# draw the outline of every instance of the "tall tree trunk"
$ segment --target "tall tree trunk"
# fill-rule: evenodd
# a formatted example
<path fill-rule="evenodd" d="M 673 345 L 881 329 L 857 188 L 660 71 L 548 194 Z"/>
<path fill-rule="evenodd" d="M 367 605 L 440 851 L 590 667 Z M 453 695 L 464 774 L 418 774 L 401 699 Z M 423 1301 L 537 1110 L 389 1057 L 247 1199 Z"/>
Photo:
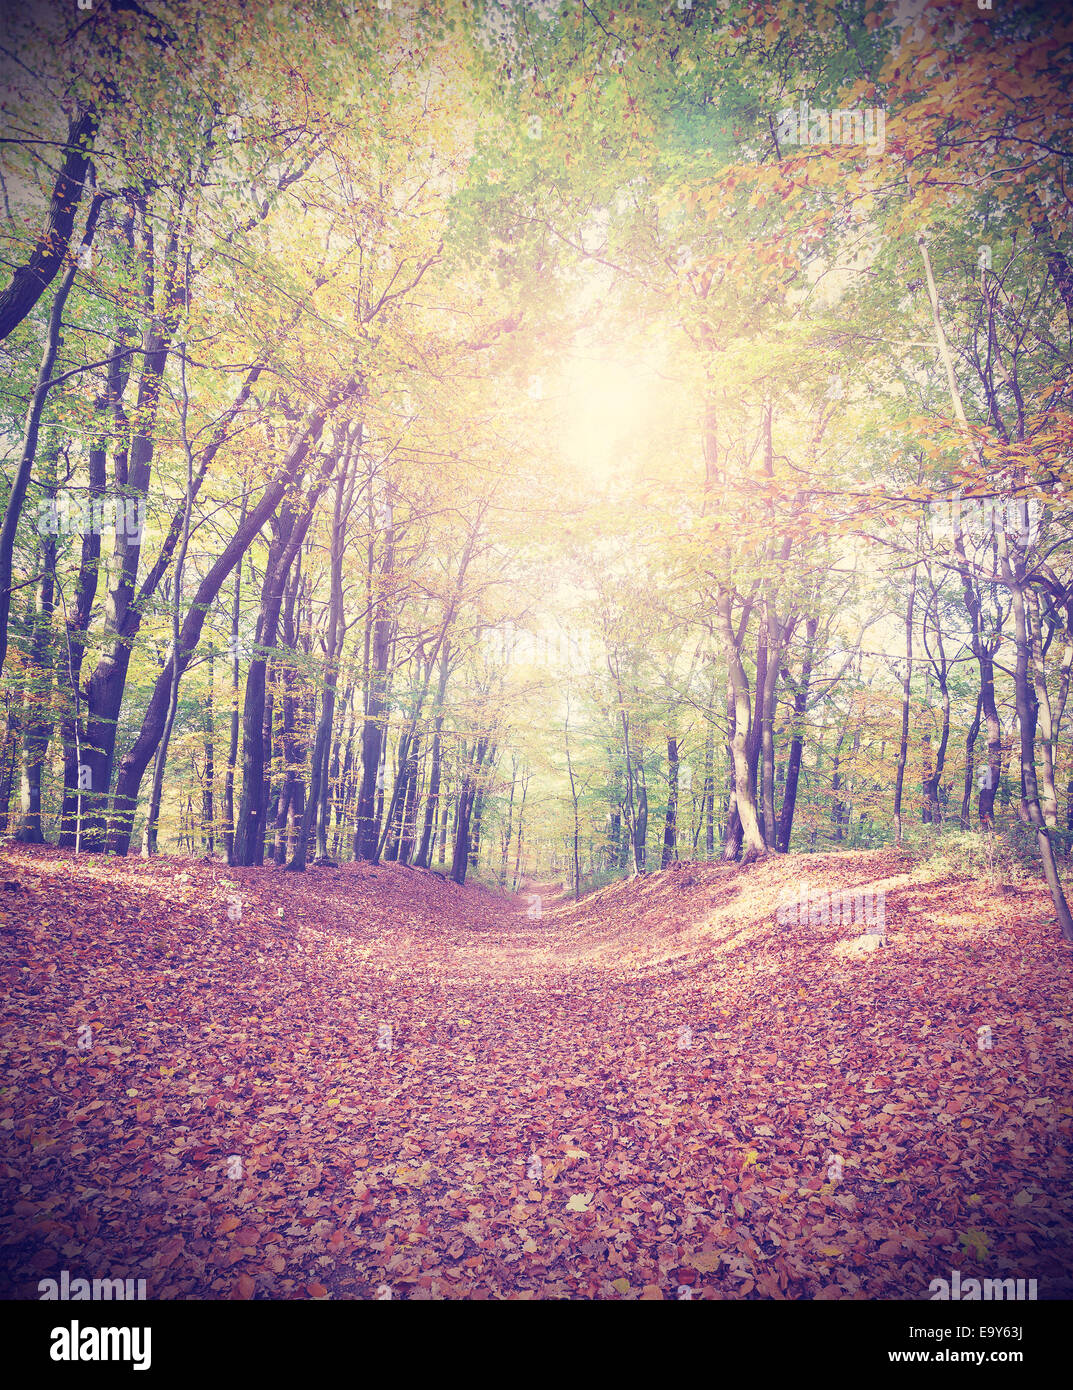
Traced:
<path fill-rule="evenodd" d="M 361 448 L 362 428 L 360 424 L 348 426 L 337 438 L 337 452 L 341 457 L 335 488 L 330 554 L 330 594 L 327 639 L 325 643 L 325 684 L 311 767 L 310 794 L 289 869 L 304 870 L 308 844 L 315 817 L 317 856 L 327 859 L 327 836 L 329 816 L 329 760 L 342 648 L 345 634 L 343 570 L 347 522 L 353 505 L 356 477 L 350 466 Z"/>
<path fill-rule="evenodd" d="M 1050 698 L 1045 674 L 1040 611 L 1038 594 L 1031 591 L 1025 595 L 1027 608 L 1026 615 L 1030 655 L 1037 712 L 1038 745 L 1041 757 L 1039 776 L 1040 805 L 1044 820 L 1049 829 L 1058 830 L 1058 804 L 1054 770 L 1054 736 Z"/>
<path fill-rule="evenodd" d="M 499 886 L 504 889 L 507 883 L 510 845 L 513 835 L 513 806 L 518 767 L 516 754 L 512 754 L 512 777 L 507 810 L 506 826 L 503 834 L 501 858 L 499 876 Z"/>
<path fill-rule="evenodd" d="M 976 701 L 974 716 L 966 737 L 966 764 L 961 807 L 959 820 L 960 828 L 966 831 L 970 828 L 970 808 L 974 777 L 974 749 L 980 726 L 982 702 L 979 692 Z"/>
<path fill-rule="evenodd" d="M 83 745 L 81 679 L 88 630 L 99 580 L 101 536 L 97 528 L 89 527 L 83 532 L 80 563 L 73 605 L 65 610 L 66 666 L 71 702 L 62 715 L 61 730 L 64 748 L 64 785 L 58 846 L 73 849 L 80 837 L 79 813 L 83 795 L 79 787 L 79 770 Z M 88 503 L 92 508 L 104 493 L 106 485 L 106 451 L 103 433 L 88 449 Z M 120 417 L 123 409 L 118 401 L 127 380 L 119 371 L 119 364 L 113 364 L 109 374 L 108 401 L 97 403 L 101 414 L 105 404 L 111 404 L 113 416 Z"/>
<path fill-rule="evenodd" d="M 203 725 L 205 765 L 205 780 L 203 789 L 201 818 L 202 826 L 202 841 L 205 853 L 211 856 L 215 854 L 215 799 L 214 795 L 215 761 L 214 684 L 214 664 L 213 653 L 210 646 L 207 664 L 207 695 Z"/>
<path fill-rule="evenodd" d="M 515 864 L 512 891 L 517 891 L 519 881 L 523 842 L 523 825 L 524 809 L 530 775 L 528 771 L 523 782 L 522 796 L 519 808 Z"/>
<path fill-rule="evenodd" d="M 913 622 L 917 583 L 917 566 L 913 565 L 912 575 L 906 611 L 905 626 L 905 673 L 902 685 L 901 725 L 898 760 L 896 771 L 893 812 L 895 828 L 895 843 L 901 845 L 903 836 L 902 815 L 902 801 L 904 781 L 908 757 L 911 679 L 913 662 Z"/>
<path fill-rule="evenodd" d="M 383 558 L 380 570 L 380 590 L 371 627 L 371 649 L 366 673 L 365 706 L 362 734 L 362 778 L 359 790 L 353 848 L 355 859 L 376 860 L 380 838 L 380 813 L 377 806 L 378 783 L 384 746 L 389 683 L 388 668 L 395 627 L 394 576 L 395 534 L 393 522 L 393 491 L 389 483 Z M 370 520 L 372 515 L 372 502 L 370 493 Z M 372 549 L 370 545 L 370 567 L 372 563 Z"/>
<path fill-rule="evenodd" d="M 52 631 L 55 591 L 56 545 L 50 533 L 41 536 L 38 556 L 40 573 L 37 589 L 36 608 L 29 644 L 29 677 L 27 685 L 27 701 L 23 722 L 22 819 L 15 838 L 22 843 L 43 844 L 45 839 L 42 822 L 42 772 L 53 730 L 52 701 L 53 676 Z M 48 495 L 55 495 L 53 482 Z"/>
<path fill-rule="evenodd" d="M 439 834 L 438 862 L 446 866 L 447 843 L 451 813 L 451 804 L 447 798 L 445 790 L 441 789 L 442 813 Z"/>
<path fill-rule="evenodd" d="M 580 898 L 580 869 L 579 848 L 580 834 L 579 793 L 575 776 L 569 741 L 569 726 L 570 708 L 568 695 L 566 714 L 564 722 L 564 745 L 572 803 L 573 823 L 572 855 L 573 873 L 573 894 L 576 903 Z"/>
<path fill-rule="evenodd" d="M 449 670 L 450 641 L 448 637 L 444 642 L 440 657 L 438 684 L 435 703 L 433 725 L 432 760 L 422 836 L 418 854 L 415 861 L 417 867 L 430 868 L 430 855 L 436 821 L 439 810 L 441 779 L 442 739 L 442 727 L 444 719 L 444 702 Z"/>
<path fill-rule="evenodd" d="M 727 662 L 734 715 L 734 729 L 730 744 L 735 810 L 741 826 L 744 864 L 766 855 L 767 847 L 758 821 L 756 803 L 755 762 L 751 763 L 749 755 L 752 727 L 752 714 L 748 678 L 741 660 L 740 647 L 732 626 L 730 593 L 722 588 L 717 593 L 716 609 L 718 628 Z"/>
<path fill-rule="evenodd" d="M 488 743 L 487 735 L 479 735 L 471 761 L 465 772 L 457 804 L 455 828 L 455 840 L 451 872 L 452 881 L 460 885 L 464 884 L 469 863 L 470 847 L 469 830 L 471 814 L 478 781 Z"/>
<path fill-rule="evenodd" d="M 186 376 L 186 342 L 181 344 L 180 365 L 181 395 L 180 428 L 186 463 L 186 474 L 181 541 L 175 561 L 172 585 L 172 654 L 176 654 L 179 640 L 183 573 L 189 542 L 194 480 L 194 461 L 187 430 L 189 399 Z M 163 732 L 156 754 L 143 848 L 146 857 L 157 852 L 157 824 L 159 816 L 164 776 L 170 738 L 177 711 L 179 680 L 179 664 L 173 658 L 171 688 Z"/>
<path fill-rule="evenodd" d="M 223 826 L 226 860 L 230 866 L 236 863 L 234 852 L 234 786 L 239 744 L 240 720 L 239 696 L 241 655 L 239 634 L 241 610 L 241 558 L 235 569 L 229 648 L 231 679 L 231 701 L 228 752 L 224 787 Z M 247 511 L 247 488 L 243 480 L 240 520 L 239 525 L 244 525 Z"/>
<path fill-rule="evenodd" d="M 636 814 L 634 838 L 635 851 L 634 855 L 639 874 L 647 871 L 647 860 L 648 799 L 644 772 L 643 749 L 638 751 L 638 757 L 636 761 Z"/>
<path fill-rule="evenodd" d="M 242 720 L 242 762 L 243 784 L 235 836 L 235 863 L 242 865 L 261 863 L 259 849 L 263 842 L 263 827 L 267 811 L 265 795 L 266 766 L 271 727 L 271 707 L 268 703 L 268 677 L 269 655 L 277 646 L 279 620 L 288 584 L 289 570 L 297 551 L 291 544 L 296 528 L 296 518 L 289 503 L 285 502 L 273 524 L 273 536 L 262 584 L 255 651 L 248 668 Z"/>
<path fill-rule="evenodd" d="M 848 722 L 842 726 L 834 748 L 832 762 L 831 795 L 832 799 L 831 814 L 834 841 L 839 842 L 843 839 L 843 820 L 845 809 L 845 803 L 842 795 L 843 785 L 841 770 L 841 751 L 848 726 Z"/>
<path fill-rule="evenodd" d="M 661 863 L 661 868 L 666 869 L 677 856 L 677 826 L 679 775 L 679 760 L 677 738 L 667 735 L 668 782 L 668 795 Z"/>
<path fill-rule="evenodd" d="M 927 814 L 930 822 L 938 826 L 942 820 L 942 808 L 940 792 L 950 731 L 951 701 L 944 661 L 943 669 L 937 673 L 939 680 L 942 712 L 939 743 L 935 753 L 934 763 L 925 777 L 923 789 Z"/>
<path fill-rule="evenodd" d="M 704 821 L 705 841 L 705 859 L 710 862 L 715 856 L 715 787 L 714 764 L 715 730 L 713 707 L 707 722 L 705 745 L 705 762 L 703 799 L 701 813 Z"/>
<path fill-rule="evenodd" d="M 626 796 L 623 805 L 627 836 L 626 845 L 629 862 L 632 868 L 632 877 L 644 872 L 644 867 L 638 856 L 639 839 L 638 834 L 634 767 L 630 739 L 630 720 L 621 680 L 620 668 L 613 664 L 609 651 L 607 659 L 609 672 L 614 682 L 622 732 Z"/>
<path fill-rule="evenodd" d="M 398 857 L 398 861 L 405 865 L 409 864 L 413 855 L 416 832 L 416 820 L 422 774 L 420 761 L 422 740 L 421 731 L 416 731 L 409 752 L 408 762 L 409 766 L 408 781 L 402 808 Z"/>
<path fill-rule="evenodd" d="M 481 842 L 481 820 L 484 808 L 485 790 L 483 782 L 478 785 L 473 804 L 473 813 L 471 818 L 469 863 L 472 869 L 477 870 L 479 865 Z"/>
<path fill-rule="evenodd" d="M 755 688 L 752 693 L 752 710 L 748 728 L 746 748 L 750 782 L 754 789 L 754 809 L 758 825 L 766 847 L 767 841 L 763 807 L 763 767 L 761 759 L 762 741 L 763 698 L 769 667 L 768 633 L 762 621 L 757 629 Z"/>
<path fill-rule="evenodd" d="M 818 618 L 811 617 L 806 620 L 806 641 L 801 676 L 794 689 L 793 725 L 776 840 L 776 847 L 781 854 L 789 852 L 803 750 L 804 720 L 808 705 L 808 697 L 812 670 L 813 646 L 818 628 Z"/>
<path fill-rule="evenodd" d="M 21 725 L 20 704 L 22 696 L 21 688 L 10 691 L 3 742 L 0 746 L 0 834 L 6 834 L 11 817 L 11 804 L 19 754 Z"/>

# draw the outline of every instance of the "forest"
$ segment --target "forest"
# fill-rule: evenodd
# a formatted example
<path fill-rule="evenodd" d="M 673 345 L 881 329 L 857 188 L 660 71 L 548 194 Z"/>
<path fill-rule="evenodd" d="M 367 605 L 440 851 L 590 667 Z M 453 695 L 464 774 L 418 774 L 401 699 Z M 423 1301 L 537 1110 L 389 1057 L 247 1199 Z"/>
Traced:
<path fill-rule="evenodd" d="M 685 858 L 740 860 L 791 850 L 879 845 L 954 830 L 999 834 L 1044 866 L 1064 936 L 1073 937 L 1059 876 L 1073 836 L 1073 778 L 1066 715 L 1073 633 L 1066 501 L 1073 276 L 1066 254 L 1067 66 L 1040 6 L 958 18 L 965 6 L 931 5 L 911 24 L 878 8 L 674 5 L 610 14 L 545 6 L 440 8 L 208 6 L 195 17 L 101 4 L 69 30 L 62 6 L 37 12 L 6 73 L 5 508 L 0 554 L 4 666 L 0 812 L 17 841 L 123 854 L 166 847 L 301 870 L 311 857 L 393 861 L 515 885 L 523 867 L 569 873 L 576 889 Z"/>
<path fill-rule="evenodd" d="M 1068 1007 L 1073 839 L 1073 251 L 1073 17 L 1045 0 L 276 0 L 42 0 L 5 9 L 0 158 L 0 501 L 0 844 L 15 900 L 45 878 L 77 924 L 79 895 L 164 892 L 172 915 L 224 886 L 237 895 L 229 924 L 290 925 L 317 884 L 385 885 L 384 921 L 503 902 L 523 932 L 582 930 L 586 902 L 635 913 L 669 882 L 767 884 L 787 899 L 821 862 L 847 890 L 911 864 L 1032 895 L 1042 963 Z"/>

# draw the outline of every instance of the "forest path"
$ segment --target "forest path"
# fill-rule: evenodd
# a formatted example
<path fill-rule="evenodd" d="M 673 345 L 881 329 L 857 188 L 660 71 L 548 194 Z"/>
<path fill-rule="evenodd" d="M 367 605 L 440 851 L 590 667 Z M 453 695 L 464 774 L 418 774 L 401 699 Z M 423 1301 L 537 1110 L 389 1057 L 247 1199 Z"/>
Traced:
<path fill-rule="evenodd" d="M 145 1277 L 150 1297 L 388 1297 L 423 1298 L 926 1297 L 929 1280 L 954 1270 L 1040 1279 L 1042 1298 L 1069 1292 L 1071 1212 L 1066 1152 L 1071 1128 L 1070 966 L 1035 886 L 1003 897 L 968 879 L 912 883 L 891 854 L 825 856 L 742 871 L 683 867 L 527 918 L 527 896 L 507 897 L 389 865 L 315 869 L 304 875 L 180 860 L 116 861 L 4 846 L 0 968 L 6 975 L 4 1085 L 5 1291 L 32 1298 L 42 1277 Z M 776 896 L 805 869 L 816 883 L 886 882 L 889 947 L 861 962 L 837 958 L 838 926 L 776 927 Z"/>

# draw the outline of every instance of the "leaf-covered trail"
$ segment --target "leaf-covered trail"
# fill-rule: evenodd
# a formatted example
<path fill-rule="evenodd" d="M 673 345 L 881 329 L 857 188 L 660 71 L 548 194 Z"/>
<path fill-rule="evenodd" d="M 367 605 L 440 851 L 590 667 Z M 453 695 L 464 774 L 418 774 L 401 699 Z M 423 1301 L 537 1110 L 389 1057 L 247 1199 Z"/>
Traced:
<path fill-rule="evenodd" d="M 1070 963 L 1036 887 L 1002 895 L 972 880 L 914 878 L 891 852 L 783 859 L 748 870 L 684 867 L 608 889 L 576 907 L 539 884 L 513 900 L 393 866 L 314 867 L 305 876 L 192 861 L 108 861 L 6 847 L 3 853 L 4 1090 L 5 1292 L 33 1298 L 43 1277 L 145 1277 L 150 1297 L 656 1298 L 661 1297 L 927 1297 L 929 1280 L 950 1275 L 1037 1278 L 1042 1298 L 1069 1295 Z M 803 877 L 816 889 L 879 884 L 886 894 L 887 947 L 860 959 L 834 952 L 852 927 L 778 925 L 775 905 Z"/>

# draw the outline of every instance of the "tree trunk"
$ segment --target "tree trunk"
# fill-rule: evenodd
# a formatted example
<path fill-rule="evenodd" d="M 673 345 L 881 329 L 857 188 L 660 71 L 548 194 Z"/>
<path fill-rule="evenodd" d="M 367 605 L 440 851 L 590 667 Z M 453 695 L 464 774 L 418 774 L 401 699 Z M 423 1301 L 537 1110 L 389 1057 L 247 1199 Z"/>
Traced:
<path fill-rule="evenodd" d="M 262 584 L 255 651 L 248 667 L 242 721 L 242 792 L 235 836 L 235 863 L 241 865 L 260 863 L 259 845 L 263 843 L 263 828 L 267 811 L 265 794 L 266 762 L 271 729 L 268 701 L 268 674 L 269 654 L 277 645 L 279 619 L 288 585 L 289 569 L 298 548 L 291 545 L 297 521 L 289 502 L 285 502 L 273 524 L 273 534 Z"/>
<path fill-rule="evenodd" d="M 895 828 L 895 843 L 901 845 L 903 836 L 902 817 L 902 800 L 904 780 L 908 756 L 910 697 L 913 657 L 913 620 L 917 581 L 917 568 L 914 564 L 906 611 L 905 632 L 906 669 L 902 685 L 901 724 L 898 761 L 896 771 L 893 812 Z"/>
<path fill-rule="evenodd" d="M 522 796 L 519 808 L 515 864 L 512 891 L 517 891 L 520 874 L 520 867 L 522 852 L 524 807 L 526 798 L 529 779 L 529 772 L 523 782 Z"/>
<path fill-rule="evenodd" d="M 793 726 L 775 847 L 782 853 L 789 852 L 803 748 L 804 720 L 808 705 L 808 697 L 812 668 L 813 646 L 818 628 L 818 618 L 812 616 L 806 620 L 806 642 L 801 675 L 794 692 L 794 705 Z"/>
<path fill-rule="evenodd" d="M 241 560 L 236 564 L 232 605 L 230 636 L 231 704 L 228 752 L 224 787 L 223 826 L 226 860 L 229 865 L 235 865 L 234 848 L 234 785 L 239 743 L 240 721 L 239 699 L 240 679 L 240 649 L 239 632 L 241 609 Z M 239 527 L 244 524 L 247 510 L 247 489 L 243 482 Z"/>
<path fill-rule="evenodd" d="M 1049 829 L 1058 830 L 1058 805 L 1054 771 L 1054 736 L 1050 698 L 1045 674 L 1040 612 L 1038 595 L 1033 591 L 1025 595 L 1027 607 L 1026 616 L 1030 655 L 1038 716 L 1037 722 L 1041 760 L 1039 775 L 1040 804 L 1044 820 Z"/>
<path fill-rule="evenodd" d="M 714 810 L 715 790 L 714 761 L 715 733 L 714 719 L 710 715 L 707 725 L 705 744 L 705 766 L 703 802 L 701 812 L 704 821 L 705 837 L 705 858 L 709 862 L 715 858 L 715 814 Z"/>
<path fill-rule="evenodd" d="M 15 837 L 21 843 L 43 844 L 45 839 L 42 822 L 42 773 L 53 728 L 51 704 L 53 683 L 52 628 L 55 593 L 56 546 L 50 533 L 40 537 L 39 558 L 40 571 L 34 619 L 29 646 L 29 676 L 27 684 L 27 702 L 23 722 L 22 820 Z M 47 495 L 55 495 L 53 485 Z"/>
<path fill-rule="evenodd" d="M 677 825 L 679 770 L 679 760 L 677 739 L 668 735 L 667 740 L 668 775 L 668 795 L 661 868 L 666 869 L 677 856 Z"/>
<path fill-rule="evenodd" d="M 731 622 L 731 603 L 729 591 L 720 588 L 717 595 L 716 614 L 727 665 L 734 712 L 734 728 L 730 743 L 735 809 L 741 828 L 744 864 L 766 855 L 767 847 L 758 821 L 756 805 L 755 763 L 750 763 L 749 750 L 752 720 L 749 684 Z"/>
<path fill-rule="evenodd" d="M 488 744 L 487 736 L 481 734 L 477 741 L 472 761 L 465 773 L 457 804 L 455 827 L 455 840 L 451 872 L 452 881 L 460 885 L 464 884 L 469 863 L 470 846 L 469 837 L 469 827 L 473 803 L 484 757 Z"/>
<path fill-rule="evenodd" d="M 386 728 L 386 717 L 389 683 L 388 668 L 395 627 L 393 586 L 395 545 L 392 502 L 394 494 L 389 484 L 383 560 L 380 569 L 381 589 L 372 623 L 370 660 L 366 674 L 365 710 L 362 734 L 362 779 L 359 791 L 353 849 L 355 859 L 376 860 L 380 836 L 380 814 L 377 804 L 378 783 Z M 372 563 L 372 549 L 370 545 L 370 567 Z"/>
<path fill-rule="evenodd" d="M 634 843 L 634 859 L 639 873 L 646 873 L 647 859 L 648 799 L 644 775 L 643 750 L 639 750 L 636 766 L 637 774 L 637 795 Z"/>
<path fill-rule="evenodd" d="M 439 676 L 434 713 L 433 728 L 432 761 L 422 837 L 415 865 L 421 868 L 430 868 L 430 855 L 436 821 L 440 808 L 441 767 L 442 751 L 442 727 L 444 719 L 444 701 L 449 669 L 450 639 L 446 638 L 440 656 Z"/>
<path fill-rule="evenodd" d="M 978 693 L 976 701 L 974 716 L 966 737 L 966 765 L 962 800 L 959 820 L 960 828 L 966 831 L 970 828 L 970 808 L 974 777 L 974 749 L 980 726 L 982 701 Z"/>
<path fill-rule="evenodd" d="M 214 665 L 213 654 L 210 647 L 207 665 L 207 696 L 203 727 L 205 762 L 205 778 L 202 797 L 202 841 L 205 853 L 211 856 L 215 854 L 215 807 L 214 788 L 215 766 L 214 685 Z"/>

